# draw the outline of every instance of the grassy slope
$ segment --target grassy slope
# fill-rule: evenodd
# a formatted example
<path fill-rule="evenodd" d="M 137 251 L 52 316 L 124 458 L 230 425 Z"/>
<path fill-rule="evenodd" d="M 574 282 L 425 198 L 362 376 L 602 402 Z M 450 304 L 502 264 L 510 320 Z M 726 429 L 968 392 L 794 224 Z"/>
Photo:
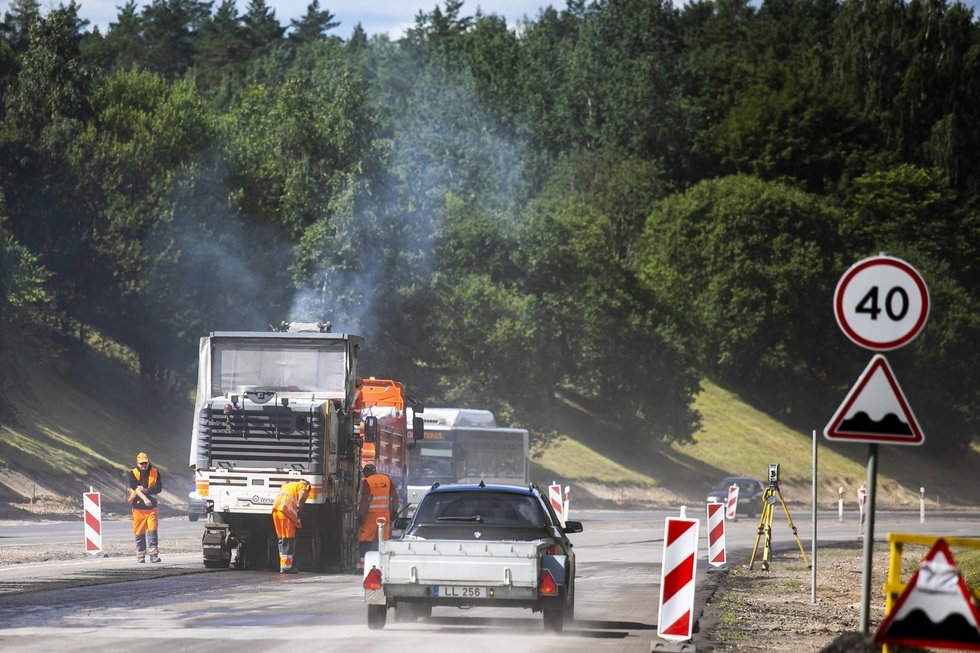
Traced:
<path fill-rule="evenodd" d="M 766 481 L 769 463 L 780 463 L 780 488 L 787 502 L 810 503 L 813 435 L 795 432 L 742 402 L 737 396 L 707 381 L 694 404 L 702 416 L 702 425 L 693 444 L 668 446 L 616 447 L 616 430 L 609 426 L 582 429 L 590 421 L 567 419 L 563 437 L 535 451 L 536 471 L 543 481 L 552 477 L 591 492 L 594 479 L 605 479 L 618 485 L 621 499 L 667 505 L 674 501 L 701 502 L 708 488 L 725 475 L 751 475 Z M 918 507 L 919 487 L 926 487 L 927 506 L 976 505 L 980 496 L 980 452 L 975 448 L 965 455 L 951 456 L 943 449 L 941 436 L 926 434 L 926 443 L 919 447 L 880 445 L 878 459 L 878 505 L 882 507 Z M 844 487 L 844 501 L 853 509 L 857 488 L 865 482 L 869 446 L 861 444 L 828 442 L 822 435 L 823 424 L 814 425 L 818 438 L 818 504 L 824 508 L 836 508 L 838 487 Z M 602 431 L 606 437 L 596 437 L 593 433 Z M 835 407 L 828 407 L 828 421 Z M 616 491 L 606 496 L 616 498 Z"/>
<path fill-rule="evenodd" d="M 26 384 L 11 397 L 18 411 L 16 424 L 0 423 L 0 502 L 21 501 L 32 494 L 77 497 L 91 486 L 109 496 L 122 498 L 123 477 L 138 451 L 146 450 L 166 475 L 170 505 L 181 504 L 193 480 L 187 468 L 191 405 L 173 406 L 140 398 L 135 377 L 124 365 L 101 355 L 77 352 L 69 357 L 65 374 L 36 369 L 29 372 Z M 746 474 L 765 479 L 769 463 L 781 463 L 780 487 L 787 502 L 809 503 L 812 436 L 791 430 L 749 406 L 725 390 L 707 382 L 695 405 L 702 415 L 702 426 L 691 445 L 628 444 L 628 424 L 602 424 L 572 405 L 559 417 L 553 434 L 538 435 L 532 457 L 532 478 L 541 484 L 557 481 L 574 487 L 572 495 L 578 506 L 603 503 L 669 506 L 702 502 L 706 490 L 726 474 Z M 929 434 L 923 447 L 880 446 L 879 463 L 879 506 L 918 506 L 918 487 L 926 486 L 929 505 L 977 505 L 980 452 L 950 457 L 942 447 L 941 437 Z M 853 505 L 857 487 L 864 482 L 867 445 L 832 445 L 819 435 L 819 503 L 826 508 L 836 507 L 838 486 L 845 487 L 845 501 Z"/>
<path fill-rule="evenodd" d="M 74 352 L 68 355 L 64 374 L 37 368 L 26 371 L 23 376 L 24 383 L 10 396 L 17 412 L 15 421 L 0 422 L 0 502 L 20 503 L 34 495 L 41 498 L 70 497 L 81 501 L 81 493 L 92 487 L 103 494 L 103 501 L 113 510 L 125 509 L 125 473 L 134 466 L 136 453 L 145 450 L 164 475 L 164 502 L 170 506 L 185 502 L 192 480 L 188 465 L 191 406 L 173 408 L 165 402 L 146 401 L 139 396 L 137 378 L 121 364 L 98 355 Z"/>

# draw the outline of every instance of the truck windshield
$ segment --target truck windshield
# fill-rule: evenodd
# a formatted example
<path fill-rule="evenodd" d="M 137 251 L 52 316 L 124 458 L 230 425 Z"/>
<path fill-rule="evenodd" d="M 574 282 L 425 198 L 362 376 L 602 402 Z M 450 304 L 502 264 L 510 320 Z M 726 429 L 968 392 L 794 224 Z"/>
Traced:
<path fill-rule="evenodd" d="M 453 444 L 448 442 L 426 442 L 422 441 L 410 454 L 409 479 L 409 485 L 430 485 L 436 482 L 444 484 L 455 482 L 452 466 L 453 454 Z"/>
<path fill-rule="evenodd" d="M 456 461 L 456 477 L 459 482 L 475 482 L 492 479 L 504 482 L 519 484 L 524 483 L 527 454 L 526 432 L 509 432 L 498 429 L 487 430 L 479 429 L 459 429 L 457 433 L 458 451 Z"/>
<path fill-rule="evenodd" d="M 281 391 L 316 391 L 325 393 L 330 396 L 343 396 L 347 369 L 346 360 L 346 346 L 344 342 L 312 343 L 295 342 L 287 344 L 281 341 L 265 343 L 253 342 L 216 343 L 213 352 L 211 397 L 240 391 L 242 387 L 252 387 Z"/>

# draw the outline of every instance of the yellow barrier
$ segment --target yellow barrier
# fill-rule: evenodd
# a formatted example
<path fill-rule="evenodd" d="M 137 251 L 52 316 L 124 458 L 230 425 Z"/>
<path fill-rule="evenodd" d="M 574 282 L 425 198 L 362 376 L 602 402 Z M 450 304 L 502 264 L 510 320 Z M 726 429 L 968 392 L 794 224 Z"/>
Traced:
<path fill-rule="evenodd" d="M 887 533 L 887 539 L 890 544 L 890 551 L 888 577 L 883 589 L 886 597 L 885 615 L 890 614 L 892 608 L 907 585 L 901 579 L 903 546 L 906 544 L 920 545 L 930 548 L 940 539 L 944 539 L 951 549 L 956 548 L 973 548 L 980 549 L 980 538 L 949 537 L 933 535 L 893 533 Z M 980 588 L 970 590 L 975 598 L 980 602 Z M 889 653 L 890 648 L 887 644 L 882 647 L 882 653 Z"/>

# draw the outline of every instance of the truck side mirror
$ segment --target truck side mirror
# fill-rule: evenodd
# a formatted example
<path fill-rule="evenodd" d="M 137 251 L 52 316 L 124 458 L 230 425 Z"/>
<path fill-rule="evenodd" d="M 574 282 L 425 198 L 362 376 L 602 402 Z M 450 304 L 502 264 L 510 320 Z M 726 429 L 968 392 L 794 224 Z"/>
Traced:
<path fill-rule="evenodd" d="M 364 418 L 364 438 L 366 442 L 374 443 L 377 439 L 378 431 L 378 420 L 376 416 L 370 415 Z"/>
<path fill-rule="evenodd" d="M 425 423 L 422 417 L 415 416 L 413 419 L 413 436 L 412 440 L 408 445 L 408 450 L 414 449 L 417 443 L 418 442 L 424 439 Z"/>

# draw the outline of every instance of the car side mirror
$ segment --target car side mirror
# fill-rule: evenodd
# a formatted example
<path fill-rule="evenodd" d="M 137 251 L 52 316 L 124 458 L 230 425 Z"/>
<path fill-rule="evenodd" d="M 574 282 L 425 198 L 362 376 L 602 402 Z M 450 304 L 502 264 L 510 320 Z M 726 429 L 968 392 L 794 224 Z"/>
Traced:
<path fill-rule="evenodd" d="M 411 518 L 407 517 L 398 517 L 393 520 L 392 524 L 392 528 L 398 530 L 402 530 L 406 529 L 411 522 Z"/>
<path fill-rule="evenodd" d="M 583 525 L 581 521 L 576 521 L 570 520 L 565 522 L 563 529 L 564 533 L 579 533 L 583 531 Z"/>

